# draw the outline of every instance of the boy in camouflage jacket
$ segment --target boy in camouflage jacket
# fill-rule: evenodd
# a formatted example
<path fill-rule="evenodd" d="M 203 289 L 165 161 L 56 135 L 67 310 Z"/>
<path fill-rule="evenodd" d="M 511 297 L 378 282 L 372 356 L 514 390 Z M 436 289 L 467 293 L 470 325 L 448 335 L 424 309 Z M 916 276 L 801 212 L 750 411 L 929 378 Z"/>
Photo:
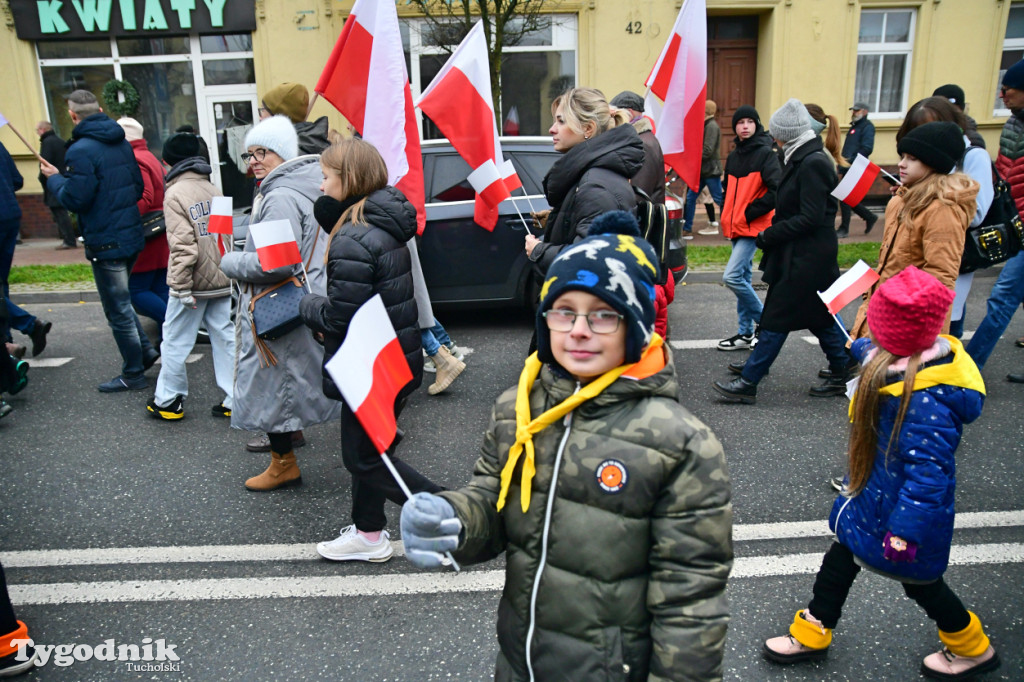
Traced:
<path fill-rule="evenodd" d="M 409 560 L 421 567 L 440 566 L 444 550 L 466 564 L 487 561 L 506 551 L 506 583 L 499 606 L 496 680 L 613 679 L 642 680 L 720 680 L 728 613 L 724 589 L 732 565 L 730 484 L 722 447 L 711 431 L 677 402 L 678 386 L 670 353 L 653 329 L 656 258 L 628 213 L 614 212 L 595 220 L 587 238 L 563 252 L 548 271 L 537 319 L 538 351 L 527 360 L 518 386 L 498 397 L 472 481 L 460 490 L 415 495 L 403 507 L 401 530 Z"/>

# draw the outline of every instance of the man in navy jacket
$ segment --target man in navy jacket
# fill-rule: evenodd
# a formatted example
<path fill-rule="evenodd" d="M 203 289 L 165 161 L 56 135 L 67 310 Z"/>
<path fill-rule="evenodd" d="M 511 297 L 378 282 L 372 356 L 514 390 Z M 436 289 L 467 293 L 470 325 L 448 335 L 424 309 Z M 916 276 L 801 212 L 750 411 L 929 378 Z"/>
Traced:
<path fill-rule="evenodd" d="M 65 168 L 60 170 L 48 163 L 41 163 L 41 171 L 47 178 L 47 190 L 55 195 L 66 209 L 78 214 L 80 231 L 84 240 L 86 258 L 90 260 L 104 312 L 123 359 L 121 374 L 98 387 L 101 392 L 115 392 L 147 389 L 148 383 L 143 373 L 160 356 L 148 340 L 131 305 L 128 280 L 134 262 L 144 245 L 142 226 L 137 204 L 143 193 L 143 182 L 139 167 L 122 128 L 102 111 L 94 95 L 86 90 L 76 90 L 68 96 L 69 115 L 75 127 L 65 153 Z"/>
<path fill-rule="evenodd" d="M 859 153 L 868 159 L 873 151 L 875 135 L 875 127 L 867 118 L 869 106 L 864 103 L 855 103 L 851 108 L 851 126 L 847 132 L 841 154 L 847 162 L 853 163 Z M 841 224 L 837 231 L 839 237 L 847 237 L 851 218 L 851 211 L 866 221 L 865 235 L 871 231 L 878 217 L 862 204 L 852 208 L 844 202 L 840 202 Z M 837 169 L 840 175 L 845 175 L 846 169 L 841 167 Z"/>

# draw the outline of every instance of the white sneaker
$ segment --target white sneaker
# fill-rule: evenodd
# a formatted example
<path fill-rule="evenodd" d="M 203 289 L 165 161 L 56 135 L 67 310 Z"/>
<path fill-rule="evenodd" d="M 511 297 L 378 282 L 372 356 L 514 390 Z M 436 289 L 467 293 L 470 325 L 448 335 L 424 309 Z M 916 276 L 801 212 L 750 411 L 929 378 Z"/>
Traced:
<path fill-rule="evenodd" d="M 433 361 L 432 357 L 424 355 L 424 364 L 423 368 L 424 372 L 436 373 L 436 366 Z"/>
<path fill-rule="evenodd" d="M 465 359 L 465 352 L 453 342 L 451 345 L 447 346 L 450 353 L 453 357 L 463 363 Z"/>
<path fill-rule="evenodd" d="M 393 551 L 389 540 L 390 536 L 387 531 L 382 531 L 378 543 L 371 543 L 364 536 L 360 535 L 354 524 L 342 529 L 338 538 L 331 541 L 318 543 L 317 550 L 322 557 L 334 561 L 356 560 L 374 562 L 386 562 L 392 557 Z"/>
<path fill-rule="evenodd" d="M 714 226 L 716 224 L 712 224 L 713 226 L 706 229 L 700 230 L 699 229 L 698 234 L 707 236 L 714 235 L 718 235 L 718 228 Z"/>

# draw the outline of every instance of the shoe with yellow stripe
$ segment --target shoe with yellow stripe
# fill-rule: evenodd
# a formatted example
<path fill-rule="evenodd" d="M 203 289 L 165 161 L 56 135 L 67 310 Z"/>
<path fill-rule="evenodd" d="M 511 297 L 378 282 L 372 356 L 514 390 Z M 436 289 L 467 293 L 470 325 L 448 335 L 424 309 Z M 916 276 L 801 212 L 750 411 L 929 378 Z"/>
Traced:
<path fill-rule="evenodd" d="M 177 395 L 173 401 L 167 406 L 161 406 L 156 403 L 155 398 L 150 400 L 147 405 L 147 411 L 155 418 L 170 421 L 180 420 L 184 417 L 183 404 L 183 396 Z"/>

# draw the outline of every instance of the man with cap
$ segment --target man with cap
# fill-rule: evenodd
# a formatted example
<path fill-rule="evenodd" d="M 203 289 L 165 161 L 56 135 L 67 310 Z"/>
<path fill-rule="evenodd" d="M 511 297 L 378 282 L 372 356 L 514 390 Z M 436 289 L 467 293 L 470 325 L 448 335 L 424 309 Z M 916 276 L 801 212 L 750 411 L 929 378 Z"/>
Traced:
<path fill-rule="evenodd" d="M 1001 133 L 996 168 L 1009 185 L 1018 211 L 1024 213 L 1024 59 L 1010 67 L 1003 76 L 1000 95 L 1011 114 Z M 987 314 L 967 346 L 967 350 L 979 368 L 983 368 L 989 356 L 1012 318 L 1017 306 L 1024 301 L 1024 249 L 1005 263 L 987 301 Z M 1011 374 L 1006 378 L 1015 383 L 1024 383 L 1024 374 Z"/>
<path fill-rule="evenodd" d="M 847 132 L 841 154 L 846 161 L 852 164 L 859 154 L 869 158 L 873 150 L 875 135 L 875 127 L 868 119 L 869 104 L 858 102 L 850 107 L 851 115 L 851 126 Z M 866 208 L 862 203 L 852 208 L 844 202 L 840 202 L 841 222 L 837 232 L 839 238 L 848 236 L 851 217 L 851 212 L 855 212 L 860 217 L 865 220 L 866 225 L 865 234 L 869 234 L 878 219 L 876 215 Z M 845 175 L 847 169 L 839 166 L 838 171 L 840 175 Z"/>
<path fill-rule="evenodd" d="M 129 273 L 144 245 L 141 220 L 137 206 L 144 189 L 142 176 L 130 145 L 125 139 L 125 131 L 102 111 L 95 96 L 87 90 L 75 90 L 67 98 L 69 116 L 75 125 L 66 153 L 63 172 L 49 163 L 41 163 L 41 172 L 47 176 L 47 189 L 55 194 L 64 207 L 78 214 L 80 230 L 84 240 L 85 254 L 90 261 L 104 312 L 123 360 L 120 375 L 98 386 L 99 392 L 116 392 L 147 389 L 148 385 L 144 372 L 159 356 L 144 332 L 132 307 L 128 283 Z"/>
<path fill-rule="evenodd" d="M 665 175 L 663 151 L 656 137 L 651 119 L 643 114 L 644 102 L 640 95 L 631 91 L 623 91 L 611 100 L 610 106 L 629 112 L 631 124 L 639 135 L 644 148 L 644 159 L 643 166 L 631 179 L 631 183 L 645 192 L 653 203 L 664 204 L 665 198 Z"/>
<path fill-rule="evenodd" d="M 963 90 L 960 86 L 953 84 L 946 84 L 935 89 L 931 96 L 943 97 L 965 114 L 968 126 L 964 133 L 968 138 L 972 145 L 984 149 L 986 146 L 984 139 L 977 130 L 977 125 L 976 120 L 966 114 L 966 110 L 965 95 Z"/>
<path fill-rule="evenodd" d="M 319 154 L 330 145 L 328 138 L 328 121 L 326 115 L 311 123 L 306 121 L 309 104 L 309 94 L 306 87 L 297 83 L 284 83 L 269 90 L 262 99 L 262 105 L 259 109 L 260 119 L 262 120 L 274 115 L 286 115 L 294 125 L 298 138 L 298 154 Z"/>

